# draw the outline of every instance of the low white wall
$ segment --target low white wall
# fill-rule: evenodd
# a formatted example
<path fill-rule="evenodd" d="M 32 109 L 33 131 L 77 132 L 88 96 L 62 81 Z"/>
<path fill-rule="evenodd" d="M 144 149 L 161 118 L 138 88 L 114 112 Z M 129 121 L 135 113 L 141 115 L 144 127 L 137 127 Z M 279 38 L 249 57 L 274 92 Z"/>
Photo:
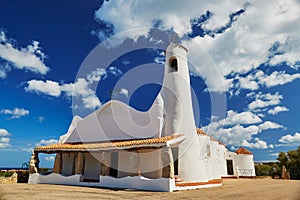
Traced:
<path fill-rule="evenodd" d="M 135 189 L 142 190 L 158 191 L 169 192 L 173 191 L 175 188 L 175 179 L 162 178 L 156 179 L 149 179 L 142 176 L 116 178 L 108 176 L 101 176 L 100 179 L 100 186 L 104 187 L 119 188 Z"/>
<path fill-rule="evenodd" d="M 53 184 L 66 185 L 87 186 L 98 187 L 117 188 L 128 189 L 147 190 L 151 191 L 172 192 L 175 188 L 175 179 L 162 178 L 156 179 L 149 179 L 142 176 L 116 178 L 108 176 L 100 176 L 100 182 L 95 183 L 85 182 L 80 182 L 83 176 L 79 175 L 74 175 L 66 177 L 59 174 L 54 173 L 47 175 L 42 175 L 35 173 L 37 174 L 30 174 L 28 184 Z"/>

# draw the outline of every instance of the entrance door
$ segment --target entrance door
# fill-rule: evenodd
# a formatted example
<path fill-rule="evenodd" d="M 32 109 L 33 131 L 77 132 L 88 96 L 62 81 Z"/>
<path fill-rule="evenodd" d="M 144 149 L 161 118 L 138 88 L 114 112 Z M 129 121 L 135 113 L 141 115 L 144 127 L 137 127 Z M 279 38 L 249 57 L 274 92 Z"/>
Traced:
<path fill-rule="evenodd" d="M 233 161 L 231 160 L 226 160 L 227 164 L 227 174 L 230 175 L 234 175 L 233 168 Z"/>

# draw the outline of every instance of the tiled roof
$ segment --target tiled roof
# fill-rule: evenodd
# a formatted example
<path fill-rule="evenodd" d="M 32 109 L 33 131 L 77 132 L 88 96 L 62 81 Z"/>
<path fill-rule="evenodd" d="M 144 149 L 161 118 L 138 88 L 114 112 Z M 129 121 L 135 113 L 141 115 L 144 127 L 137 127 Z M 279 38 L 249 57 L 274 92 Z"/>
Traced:
<path fill-rule="evenodd" d="M 41 152 L 62 151 L 75 151 L 96 150 L 102 150 L 114 148 L 124 148 L 140 146 L 162 146 L 164 145 L 169 141 L 180 137 L 184 135 L 182 134 L 177 134 L 179 135 L 174 135 L 157 138 L 140 139 L 134 140 L 114 141 L 106 142 L 75 144 L 59 143 L 46 146 L 40 146 L 35 148 L 34 151 L 37 152 Z"/>
<path fill-rule="evenodd" d="M 235 153 L 240 154 L 246 154 L 253 155 L 253 153 L 252 153 L 248 150 L 242 147 L 241 147 L 235 151 L 237 152 Z"/>
<path fill-rule="evenodd" d="M 199 135 L 207 135 L 207 133 L 206 133 L 200 129 L 198 128 L 196 128 L 198 136 Z"/>

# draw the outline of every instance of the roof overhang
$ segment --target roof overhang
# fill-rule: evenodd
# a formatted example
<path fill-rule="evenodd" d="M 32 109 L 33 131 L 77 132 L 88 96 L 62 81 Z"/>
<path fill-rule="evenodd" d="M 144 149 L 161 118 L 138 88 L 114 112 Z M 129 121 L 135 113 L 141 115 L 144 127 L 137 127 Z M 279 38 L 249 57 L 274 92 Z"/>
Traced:
<path fill-rule="evenodd" d="M 40 146 L 35 148 L 33 152 L 41 153 L 45 153 L 68 152 L 81 152 L 98 151 L 121 150 L 127 149 L 142 148 L 153 148 L 170 147 L 174 147 L 179 145 L 186 137 L 182 134 L 178 134 L 174 135 L 157 138 L 138 139 L 134 140 L 112 141 L 107 142 L 95 143 L 84 143 L 78 144 L 62 143 L 54 144 L 46 146 Z"/>

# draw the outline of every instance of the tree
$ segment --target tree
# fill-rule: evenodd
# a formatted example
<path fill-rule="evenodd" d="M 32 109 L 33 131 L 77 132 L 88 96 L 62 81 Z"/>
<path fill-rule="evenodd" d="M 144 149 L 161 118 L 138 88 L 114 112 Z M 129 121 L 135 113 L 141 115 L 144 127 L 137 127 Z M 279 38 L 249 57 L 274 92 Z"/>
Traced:
<path fill-rule="evenodd" d="M 295 150 L 291 150 L 286 153 L 284 152 L 280 152 L 278 157 L 277 159 L 279 162 L 279 166 L 282 170 L 283 165 L 285 165 L 287 169 L 290 173 L 291 179 L 296 179 L 300 180 L 300 146 Z"/>

